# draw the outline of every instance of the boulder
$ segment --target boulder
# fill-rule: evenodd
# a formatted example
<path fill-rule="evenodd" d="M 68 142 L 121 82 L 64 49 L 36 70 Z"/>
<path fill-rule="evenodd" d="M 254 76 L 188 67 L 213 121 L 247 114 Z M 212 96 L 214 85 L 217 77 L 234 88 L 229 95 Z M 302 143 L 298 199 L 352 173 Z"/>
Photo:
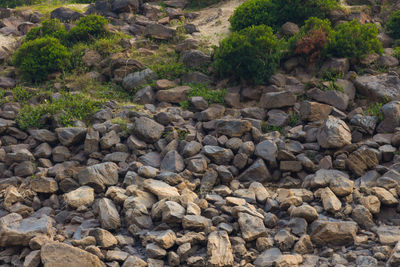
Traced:
<path fill-rule="evenodd" d="M 61 8 L 54 9 L 50 14 L 50 18 L 53 19 L 57 19 L 64 23 L 67 22 L 75 21 L 83 17 L 84 15 L 80 13 L 69 8 L 63 7 L 59 7 Z"/>
<path fill-rule="evenodd" d="M 319 144 L 324 148 L 340 148 L 346 145 L 351 144 L 351 132 L 349 128 L 345 122 L 333 116 L 329 116 L 325 121 L 323 125 L 319 129 L 317 135 L 317 139 Z"/>
<path fill-rule="evenodd" d="M 147 24 L 145 30 L 145 35 L 156 39 L 163 40 L 168 40 L 172 38 L 176 35 L 176 30 L 166 26 L 159 24 Z"/>
<path fill-rule="evenodd" d="M 160 139 L 164 130 L 164 126 L 158 123 L 153 120 L 146 117 L 140 117 L 135 120 L 134 130 L 133 128 L 133 134 L 137 137 L 149 143 L 153 143 Z"/>
<path fill-rule="evenodd" d="M 251 124 L 249 121 L 243 120 L 234 119 L 231 119 L 227 120 L 217 120 L 216 127 L 217 134 L 218 133 L 222 135 L 226 135 L 232 137 L 240 137 L 245 133 L 250 131 L 251 129 Z"/>
<path fill-rule="evenodd" d="M 354 243 L 357 231 L 357 223 L 349 221 L 333 221 L 335 222 L 321 220 L 317 220 L 312 223 L 310 227 L 311 231 L 311 238 L 314 243 L 318 245 L 325 245 L 327 244 L 340 246 L 343 245 L 347 246 L 349 245 L 353 245 Z"/>
<path fill-rule="evenodd" d="M 85 138 L 87 132 L 87 128 L 77 127 L 73 127 L 69 128 L 58 128 L 55 130 L 58 138 L 61 144 L 65 146 L 69 146 L 77 144 L 80 142 L 82 142 Z"/>
<path fill-rule="evenodd" d="M 397 76 L 389 74 L 381 74 L 379 75 L 369 75 L 359 76 L 354 80 L 354 84 L 358 92 L 359 93 L 370 99 L 375 100 L 379 99 L 384 100 L 382 99 L 398 100 L 400 97 L 400 80 Z"/>
<path fill-rule="evenodd" d="M 234 258 L 232 252 L 230 240 L 228 235 L 226 231 L 213 231 L 208 237 L 207 249 L 208 261 L 209 266 L 217 267 L 232 266 L 234 262 Z"/>
<path fill-rule="evenodd" d="M 284 91 L 280 92 L 274 92 L 266 93 L 261 96 L 260 102 L 260 106 L 263 108 L 268 109 L 281 108 L 285 107 L 292 106 L 295 104 L 296 100 L 296 96 L 292 92 L 288 91 Z"/>
<path fill-rule="evenodd" d="M 118 180 L 118 167 L 115 163 L 108 162 L 102 163 L 87 167 L 80 171 L 77 176 L 80 184 L 83 185 L 88 185 L 94 188 L 95 192 L 100 192 L 105 190 L 106 186 L 113 185 L 117 184 Z"/>

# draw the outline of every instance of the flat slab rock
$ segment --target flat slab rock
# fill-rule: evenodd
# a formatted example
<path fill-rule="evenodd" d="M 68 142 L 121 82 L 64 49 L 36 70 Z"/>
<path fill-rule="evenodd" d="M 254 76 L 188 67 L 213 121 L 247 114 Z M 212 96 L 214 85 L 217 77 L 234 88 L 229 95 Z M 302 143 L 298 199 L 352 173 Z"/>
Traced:
<path fill-rule="evenodd" d="M 400 99 L 400 80 L 397 76 L 386 74 L 383 74 L 374 76 L 370 75 L 360 76 L 355 79 L 354 83 L 358 92 L 359 93 L 369 98 L 374 99 L 378 98 L 381 99 L 389 98 L 391 100 L 396 100 Z"/>

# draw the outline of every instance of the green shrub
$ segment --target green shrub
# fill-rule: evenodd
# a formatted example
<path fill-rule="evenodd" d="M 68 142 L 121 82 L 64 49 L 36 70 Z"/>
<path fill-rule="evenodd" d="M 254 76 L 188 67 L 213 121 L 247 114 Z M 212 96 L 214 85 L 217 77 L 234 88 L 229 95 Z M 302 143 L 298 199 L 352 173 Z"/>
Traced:
<path fill-rule="evenodd" d="M 209 104 L 217 103 L 220 104 L 224 104 L 225 100 L 224 99 L 227 92 L 227 90 L 225 89 L 220 89 L 214 90 L 210 89 L 208 85 L 204 84 L 190 84 L 188 85 L 192 88 L 191 89 L 188 94 L 188 98 L 196 96 L 200 96 L 204 98 Z M 188 109 L 190 106 L 190 104 L 188 100 L 185 101 L 180 103 L 181 107 Z"/>
<path fill-rule="evenodd" d="M 337 57 L 358 58 L 362 58 L 369 54 L 374 53 L 372 52 L 382 53 L 383 49 L 381 44 L 378 38 L 378 27 L 373 24 L 367 24 L 361 25 L 358 21 L 354 20 L 353 21 L 347 22 L 337 25 L 332 33 L 329 38 L 328 43 L 328 51 L 331 56 Z"/>
<path fill-rule="evenodd" d="M 249 0 L 240 5 L 235 11 L 230 20 L 232 29 L 237 31 L 253 25 L 259 25 L 264 24 L 271 27 L 275 30 L 278 30 L 284 23 L 289 21 L 301 25 L 310 17 L 326 18 L 329 14 L 329 12 L 338 6 L 338 0 Z"/>
<path fill-rule="evenodd" d="M 386 24 L 386 29 L 388 33 L 391 37 L 396 39 L 400 39 L 400 10 L 398 10 L 393 13 L 392 14 L 390 18 Z"/>
<path fill-rule="evenodd" d="M 60 40 L 60 42 L 64 44 L 67 40 L 67 32 L 63 24 L 57 19 L 51 19 L 43 21 L 41 26 L 32 28 L 27 34 L 25 38 L 25 41 L 29 41 L 43 37 L 53 37 Z"/>
<path fill-rule="evenodd" d="M 0 7 L 3 8 L 7 7 L 10 8 L 14 8 L 20 6 L 27 5 L 31 5 L 40 3 L 40 0 L 1 0 L 0 3 Z"/>
<path fill-rule="evenodd" d="M 108 22 L 109 21 L 102 16 L 96 15 L 90 15 L 82 18 L 77 22 L 76 26 L 71 29 L 68 33 L 69 39 L 71 43 L 85 42 L 91 41 L 97 38 L 104 37 L 107 33 L 106 27 L 105 27 Z"/>
<path fill-rule="evenodd" d="M 398 59 L 400 59 L 400 46 L 396 47 L 395 47 L 393 51 L 392 55 Z"/>
<path fill-rule="evenodd" d="M 24 77 L 32 81 L 41 81 L 45 79 L 47 75 L 54 72 L 67 70 L 70 65 L 70 54 L 65 46 L 62 45 L 59 40 L 52 37 L 45 37 L 26 42 L 17 50 L 13 57 L 13 63 L 21 72 Z"/>
<path fill-rule="evenodd" d="M 270 27 L 263 25 L 249 27 L 241 31 L 231 33 L 229 36 L 221 41 L 219 47 L 215 49 L 214 59 L 215 63 L 215 70 L 219 76 L 234 76 L 248 80 L 252 79 L 255 83 L 260 84 L 268 80 L 275 71 L 279 63 L 284 45 L 283 41 L 277 39 Z"/>
<path fill-rule="evenodd" d="M 72 123 L 77 120 L 86 120 L 101 108 L 102 102 L 83 96 L 85 95 L 64 93 L 61 98 L 37 105 L 25 105 L 20 111 L 16 120 L 20 128 L 24 130 L 30 127 L 44 128 L 49 124 L 47 120 L 51 117 L 55 117 L 57 122 L 63 126 L 72 126 Z"/>

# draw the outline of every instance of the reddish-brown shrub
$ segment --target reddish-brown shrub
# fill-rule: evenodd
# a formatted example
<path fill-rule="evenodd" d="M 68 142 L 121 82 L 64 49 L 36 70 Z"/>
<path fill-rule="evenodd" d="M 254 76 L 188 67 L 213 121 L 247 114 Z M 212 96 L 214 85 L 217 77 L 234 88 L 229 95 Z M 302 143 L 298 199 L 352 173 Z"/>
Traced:
<path fill-rule="evenodd" d="M 309 63 L 313 63 L 317 62 L 320 58 L 328 40 L 328 34 L 324 30 L 320 29 L 314 29 L 310 30 L 308 34 L 302 37 L 297 41 L 296 46 L 295 53 L 299 55 L 304 56 Z"/>

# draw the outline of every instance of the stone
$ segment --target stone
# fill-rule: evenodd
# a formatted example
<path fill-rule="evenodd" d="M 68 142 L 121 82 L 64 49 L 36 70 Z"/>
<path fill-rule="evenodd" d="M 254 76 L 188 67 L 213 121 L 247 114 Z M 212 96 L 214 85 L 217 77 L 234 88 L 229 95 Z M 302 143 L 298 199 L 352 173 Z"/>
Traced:
<path fill-rule="evenodd" d="M 125 261 L 122 267 L 146 267 L 147 265 L 147 263 L 143 260 L 135 256 L 129 256 Z"/>
<path fill-rule="evenodd" d="M 323 189 L 320 189 L 318 194 L 319 194 L 322 200 L 323 206 L 325 210 L 330 212 L 334 213 L 338 212 L 341 208 L 342 206 L 341 202 L 332 191 L 329 187 L 327 187 Z"/>
<path fill-rule="evenodd" d="M 275 244 L 278 246 L 281 251 L 289 251 L 292 247 L 293 246 L 295 241 L 295 237 L 286 230 L 284 229 L 280 229 L 276 234 L 274 237 Z"/>
<path fill-rule="evenodd" d="M 145 35 L 156 39 L 163 40 L 168 40 L 172 38 L 176 35 L 176 30 L 166 26 L 159 24 L 147 24 L 144 31 Z"/>
<path fill-rule="evenodd" d="M 354 84 L 356 88 L 358 93 L 367 97 L 374 100 L 381 99 L 388 99 L 395 100 L 400 97 L 400 80 L 397 76 L 389 74 L 381 74 L 377 75 L 367 75 L 359 76 L 354 80 Z"/>
<path fill-rule="evenodd" d="M 140 117 L 135 120 L 135 123 L 133 131 L 134 135 L 143 140 L 149 143 L 153 143 L 160 139 L 162 134 L 164 131 L 164 126 L 158 123 L 153 120 L 146 117 Z"/>
<path fill-rule="evenodd" d="M 375 225 L 372 214 L 370 212 L 367 208 L 362 205 L 358 205 L 353 209 L 352 213 L 352 217 L 354 221 L 358 223 L 358 225 L 366 229 L 372 229 Z"/>
<path fill-rule="evenodd" d="M 376 229 L 376 233 L 378 237 L 379 241 L 382 245 L 393 245 L 400 241 L 400 231 L 399 226 L 393 226 L 381 225 Z"/>
<path fill-rule="evenodd" d="M 298 33 L 299 32 L 299 28 L 297 24 L 291 22 L 287 22 L 283 24 L 281 28 L 281 32 L 286 36 L 292 36 Z"/>
<path fill-rule="evenodd" d="M 189 101 L 190 101 L 191 106 L 196 110 L 202 111 L 208 108 L 208 102 L 201 96 L 193 96 L 195 97 L 190 97 Z"/>
<path fill-rule="evenodd" d="M 357 175 L 360 176 L 364 175 L 369 169 L 372 169 L 376 167 L 379 163 L 379 162 L 378 158 L 376 154 L 373 150 L 366 148 L 367 149 L 361 148 L 360 148 L 349 155 L 345 162 L 347 168 Z"/>
<path fill-rule="evenodd" d="M 79 181 L 80 185 L 88 185 L 94 188 L 95 192 L 100 192 L 105 190 L 106 186 L 113 185 L 117 184 L 118 180 L 118 167 L 115 163 L 109 162 L 105 162 L 107 163 L 102 163 L 87 167 L 80 171 L 77 176 Z"/>
<path fill-rule="evenodd" d="M 171 230 L 167 230 L 163 231 L 158 235 L 155 237 L 154 241 L 163 248 L 166 249 L 168 249 L 175 245 L 176 237 L 176 233 Z"/>
<path fill-rule="evenodd" d="M 162 161 L 160 167 L 161 171 L 167 171 L 171 172 L 178 173 L 184 170 L 185 166 L 182 156 L 175 150 L 170 150 L 172 151 L 167 152 Z"/>
<path fill-rule="evenodd" d="M 317 139 L 319 144 L 324 148 L 340 148 L 346 145 L 351 144 L 351 132 L 349 128 L 345 122 L 333 116 L 329 116 L 325 121 L 323 125 L 319 129 L 317 135 Z"/>
<path fill-rule="evenodd" d="M 303 254 L 311 254 L 313 251 L 313 245 L 311 239 L 309 235 L 306 234 L 301 236 L 294 246 L 294 250 L 296 253 Z"/>
<path fill-rule="evenodd" d="M 282 256 L 282 252 L 278 249 L 279 248 L 273 247 L 262 252 L 256 259 L 254 263 L 255 266 L 258 267 L 271 267 L 275 266 L 276 261 Z"/>
<path fill-rule="evenodd" d="M 260 106 L 266 109 L 282 108 L 285 107 L 292 106 L 294 105 L 296 101 L 296 97 L 292 92 L 288 91 L 283 91 L 281 92 L 274 92 L 266 93 L 261 96 L 260 102 Z"/>
<path fill-rule="evenodd" d="M 31 186 L 32 190 L 38 193 L 45 193 L 49 194 L 50 193 L 54 193 L 58 191 L 58 184 L 56 180 L 52 178 L 44 177 L 40 177 L 42 178 L 36 178 L 32 179 L 31 184 Z"/>
<path fill-rule="evenodd" d="M 328 81 L 327 84 L 322 84 L 328 89 L 322 90 L 318 88 L 314 88 L 307 91 L 307 95 L 316 101 L 324 103 L 343 111 L 347 109 L 350 99 L 348 95 L 338 90 L 329 90 L 330 83 Z"/>
<path fill-rule="evenodd" d="M 276 160 L 278 149 L 275 143 L 269 140 L 265 140 L 259 143 L 258 143 L 255 149 L 255 155 L 262 158 L 263 159 L 270 165 L 268 166 L 274 167 L 277 165 Z"/>
<path fill-rule="evenodd" d="M 360 131 L 367 134 L 372 135 L 374 134 L 375 130 L 378 120 L 378 118 L 374 116 L 364 116 L 360 114 L 357 114 L 353 116 L 350 121 L 350 124 L 354 126 Z"/>
<path fill-rule="evenodd" d="M 364 206 L 373 214 L 379 214 L 381 204 L 378 198 L 379 197 L 377 197 L 373 195 L 371 195 L 363 197 L 360 199 L 360 203 Z"/>
<path fill-rule="evenodd" d="M 323 73 L 329 72 L 334 73 L 339 73 L 346 74 L 348 71 L 350 67 L 350 63 L 348 59 L 346 58 L 329 58 L 329 59 L 325 61 L 321 68 L 320 72 Z"/>
<path fill-rule="evenodd" d="M 113 130 L 103 135 L 103 136 L 100 140 L 100 144 L 102 149 L 108 149 L 119 143 L 120 143 L 120 138 L 117 133 Z"/>
<path fill-rule="evenodd" d="M 393 101 L 384 105 L 381 110 L 384 119 L 383 120 L 377 127 L 377 131 L 381 133 L 392 133 L 394 132 L 396 127 L 400 126 L 400 101 Z"/>
<path fill-rule="evenodd" d="M 193 68 L 198 67 L 200 67 L 209 64 L 211 61 L 211 57 L 207 55 L 206 56 L 203 52 L 196 50 L 187 50 L 189 51 L 184 51 L 181 56 L 180 61 L 187 67 Z"/>
<path fill-rule="evenodd" d="M 134 102 L 143 105 L 148 104 L 152 104 L 155 100 L 155 94 L 151 86 L 145 86 L 145 87 L 136 92 L 134 100 Z"/>
<path fill-rule="evenodd" d="M 398 204 L 399 203 L 397 199 L 394 197 L 392 193 L 381 187 L 373 187 L 372 186 L 371 191 L 374 195 L 378 197 L 379 201 L 384 205 L 390 206 L 394 206 Z"/>
<path fill-rule="evenodd" d="M 353 192 L 354 182 L 348 178 L 344 176 L 340 176 L 338 177 L 332 178 L 330 182 L 329 187 L 335 194 L 336 196 L 343 197 L 348 195 L 352 193 Z"/>
<path fill-rule="evenodd" d="M 137 0 L 115 0 L 112 2 L 111 9 L 112 11 L 116 13 L 120 13 L 127 12 L 132 13 L 130 12 L 136 13 L 139 9 L 139 3 L 141 3 Z"/>
<path fill-rule="evenodd" d="M 317 219 L 318 219 L 318 213 L 315 208 L 307 204 L 302 204 L 301 206 L 289 208 L 289 212 L 291 217 L 296 217 L 303 218 L 309 223 L 311 223 Z"/>
<path fill-rule="evenodd" d="M 156 99 L 160 102 L 177 103 L 183 102 L 183 101 L 187 100 L 188 94 L 191 89 L 189 86 L 180 86 L 174 88 L 162 90 L 157 91 L 156 95 Z"/>
<path fill-rule="evenodd" d="M 271 175 L 263 160 L 261 159 L 260 159 L 256 161 L 248 168 L 238 177 L 239 180 L 244 182 L 247 181 L 254 182 L 258 182 L 262 183 L 263 182 L 268 181 L 271 179 Z"/>
<path fill-rule="evenodd" d="M 232 266 L 234 262 L 231 246 L 230 240 L 228 235 L 226 231 L 215 231 L 210 233 L 208 237 L 207 249 L 208 261 L 208 265 L 218 267 L 228 266 Z"/>
<path fill-rule="evenodd" d="M 75 127 L 71 128 L 59 128 L 55 129 L 55 131 L 59 140 L 62 145 L 67 146 L 75 145 L 84 140 L 87 132 L 87 128 L 78 127 Z"/>
<path fill-rule="evenodd" d="M 53 223 L 51 218 L 47 216 L 43 216 L 40 218 L 28 217 L 30 218 L 23 219 L 21 215 L 15 213 L 11 213 L 7 215 L 0 218 L 0 247 L 21 246 L 28 246 L 30 240 L 34 237 L 38 235 L 47 235 L 50 237 L 54 236 L 56 230 L 52 227 Z"/>
<path fill-rule="evenodd" d="M 226 165 L 230 163 L 234 156 L 233 153 L 230 149 L 226 149 L 218 146 L 216 146 L 207 145 L 203 147 L 202 152 L 208 157 L 215 163 L 219 165 Z"/>
<path fill-rule="evenodd" d="M 15 87 L 16 85 L 16 81 L 14 79 L 7 77 L 0 77 L 0 88 L 5 89 L 10 89 Z"/>
<path fill-rule="evenodd" d="M 36 251 L 31 251 L 25 258 L 23 265 L 23 267 L 37 267 L 41 263 L 40 250 L 34 250 Z"/>
<path fill-rule="evenodd" d="M 326 120 L 328 116 L 332 111 L 332 106 L 316 102 L 306 101 L 302 101 L 300 105 L 300 116 L 302 120 L 315 121 L 317 121 Z"/>
<path fill-rule="evenodd" d="M 400 266 L 400 242 L 397 242 L 396 245 L 392 251 L 387 263 L 390 266 Z"/>
<path fill-rule="evenodd" d="M 143 187 L 158 197 L 159 200 L 166 198 L 169 199 L 173 199 L 179 197 L 180 195 L 175 187 L 173 187 L 164 182 L 152 179 L 146 179 L 143 183 Z"/>
<path fill-rule="evenodd" d="M 245 133 L 250 131 L 251 129 L 251 123 L 248 121 L 242 120 L 231 119 L 227 120 L 217 120 L 216 126 L 216 130 L 218 134 L 225 135 L 232 137 L 240 137 Z"/>
<path fill-rule="evenodd" d="M 74 208 L 77 208 L 81 206 L 90 206 L 93 204 L 94 200 L 94 189 L 88 186 L 82 186 L 64 195 L 64 199 L 67 205 Z"/>
<path fill-rule="evenodd" d="M 357 225 L 355 222 L 347 221 L 337 221 L 333 222 L 320 220 L 317 220 L 312 223 L 310 227 L 311 233 L 311 239 L 315 244 L 320 245 L 324 245 L 328 244 L 340 246 L 341 245 L 350 245 L 354 244 L 355 239 L 357 231 Z"/>
<path fill-rule="evenodd" d="M 50 14 L 50 18 L 53 19 L 57 19 L 64 23 L 68 22 L 75 21 L 83 17 L 84 15 L 78 12 L 68 8 L 64 7 L 60 7 L 53 10 Z"/>
<path fill-rule="evenodd" d="M 100 228 L 96 228 L 91 230 L 90 229 L 89 235 L 94 237 L 97 245 L 103 248 L 110 248 L 115 246 L 118 244 L 118 240 L 114 237 L 115 236 L 108 231 Z"/>
<path fill-rule="evenodd" d="M 86 266 L 99 267 L 103 267 L 103 264 L 98 257 L 90 253 L 78 248 L 70 246 L 64 243 L 49 243 L 42 246 L 41 251 L 41 260 L 44 266 L 45 267 L 60 267 L 64 266 L 77 267 Z"/>
<path fill-rule="evenodd" d="M 48 130 L 44 129 L 39 129 L 37 130 L 30 130 L 28 131 L 31 136 L 35 139 L 41 142 L 53 143 L 58 140 L 56 134 Z"/>
<path fill-rule="evenodd" d="M 267 230 L 262 219 L 258 217 L 254 216 L 251 215 L 247 213 L 239 212 L 238 215 L 239 216 L 238 223 L 239 223 L 242 234 L 243 239 L 248 242 L 252 241 L 258 238 L 259 237 L 266 236 L 267 234 Z"/>
<path fill-rule="evenodd" d="M 181 205 L 176 202 L 172 201 L 166 201 L 164 205 L 162 207 L 162 221 L 166 223 L 180 223 L 185 215 L 185 209 Z"/>
<path fill-rule="evenodd" d="M 148 69 L 144 69 L 144 70 L 128 74 L 122 81 L 122 85 L 125 90 L 132 91 L 145 84 L 155 79 L 156 79 L 156 75 L 152 70 Z"/>
<path fill-rule="evenodd" d="M 102 228 L 110 230 L 114 230 L 119 228 L 121 226 L 121 222 L 119 214 L 113 201 L 107 198 L 103 198 L 98 202 L 99 208 L 99 217 Z"/>
<path fill-rule="evenodd" d="M 182 225 L 184 229 L 200 231 L 206 231 L 210 226 L 211 228 L 212 224 L 211 220 L 206 218 L 202 216 L 194 215 L 188 215 L 184 216 L 182 221 Z"/>
<path fill-rule="evenodd" d="M 99 151 L 99 145 L 100 137 L 99 132 L 94 130 L 93 128 L 89 128 L 87 131 L 84 143 L 84 150 L 86 154 L 91 154 L 91 153 Z"/>

